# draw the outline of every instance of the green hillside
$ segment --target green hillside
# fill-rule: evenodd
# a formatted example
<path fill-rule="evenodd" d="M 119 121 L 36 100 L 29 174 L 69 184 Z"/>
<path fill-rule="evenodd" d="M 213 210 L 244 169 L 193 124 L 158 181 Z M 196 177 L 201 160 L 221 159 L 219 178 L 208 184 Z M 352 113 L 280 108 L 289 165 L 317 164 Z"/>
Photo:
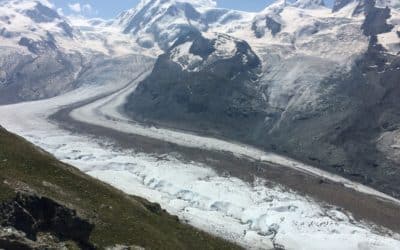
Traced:
<path fill-rule="evenodd" d="M 31 204 L 43 204 L 39 197 L 45 197 L 57 204 L 63 208 L 51 209 L 58 213 L 58 219 L 52 218 L 41 226 L 35 226 L 38 234 L 41 228 L 49 234 L 55 234 L 60 241 L 68 242 L 68 248 L 96 248 L 103 249 L 114 245 L 138 246 L 148 249 L 238 249 L 239 247 L 195 229 L 191 226 L 180 223 L 177 217 L 169 215 L 157 205 L 140 198 L 129 196 L 107 185 L 84 174 L 73 167 L 60 162 L 47 153 L 37 148 L 23 139 L 0 128 L 0 205 L 0 225 L 6 226 L 11 220 L 6 213 L 14 209 L 12 204 L 24 204 L 32 210 L 43 209 Z M 87 244 L 78 237 L 64 234 L 78 223 L 86 223 L 80 228 L 86 228 L 88 235 Z M 34 217 L 40 217 L 42 221 L 47 221 L 51 215 L 41 211 L 33 211 Z M 65 215 L 73 214 L 74 210 L 78 219 L 69 221 Z M 60 225 L 65 226 L 64 233 L 59 234 L 52 232 L 59 229 Z M 60 216 L 59 209 L 69 211 Z M 0 235 L 0 249 L 1 245 L 1 233 Z M 37 203 L 32 203 L 32 198 Z M 48 205 L 43 205 L 48 209 Z"/>

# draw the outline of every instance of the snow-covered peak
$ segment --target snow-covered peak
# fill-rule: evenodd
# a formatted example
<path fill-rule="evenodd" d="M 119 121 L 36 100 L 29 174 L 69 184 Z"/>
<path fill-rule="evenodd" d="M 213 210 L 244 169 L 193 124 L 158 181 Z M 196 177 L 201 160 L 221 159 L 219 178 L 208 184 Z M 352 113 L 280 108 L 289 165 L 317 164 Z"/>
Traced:
<path fill-rule="evenodd" d="M 126 26 L 124 31 L 134 33 L 138 32 L 142 28 L 146 28 L 150 26 L 161 19 L 174 18 L 174 22 L 181 21 L 179 18 L 188 19 L 183 21 L 188 22 L 191 20 L 195 20 L 199 18 L 200 14 L 192 4 L 184 1 L 168 0 L 146 0 L 137 7 L 121 14 L 117 21 L 119 23 Z M 171 22 L 173 20 L 167 20 Z"/>
<path fill-rule="evenodd" d="M 12 0 L 0 2 L 0 35 L 1 45 L 11 47 L 15 47 L 33 53 L 41 53 L 50 50 L 55 50 L 58 46 L 58 40 L 72 40 L 74 36 L 74 31 L 67 19 L 59 15 L 52 5 L 48 2 L 44 0 L 37 1 L 19 0 Z"/>
<path fill-rule="evenodd" d="M 51 22 L 60 17 L 56 10 L 55 10 L 53 5 L 49 2 L 45 0 L 33 0 L 35 1 L 29 0 L 12 0 L 0 2 L 0 7 L 7 8 L 11 10 L 9 11 L 13 11 L 29 16 L 33 20 L 37 22 Z"/>
<path fill-rule="evenodd" d="M 275 2 L 265 8 L 260 14 L 272 14 L 270 13 L 279 14 L 287 5 L 288 7 L 288 3 L 287 0 L 276 0 Z"/>
<path fill-rule="evenodd" d="M 166 51 L 174 42 L 177 38 L 194 30 L 203 31 L 207 30 L 208 26 L 207 21 L 203 14 L 208 9 L 215 7 L 215 1 L 207 0 L 184 1 L 182 0 L 145 0 L 140 2 L 137 7 L 122 13 L 117 19 L 115 24 L 121 27 L 124 33 L 133 35 L 139 45 L 145 48 L 153 48 L 158 47 Z"/>
<path fill-rule="evenodd" d="M 259 60 L 248 44 L 244 41 L 224 34 L 209 32 L 211 33 L 202 34 L 195 32 L 179 39 L 168 52 L 169 59 L 179 65 L 184 71 L 195 72 L 200 71 L 213 65 L 217 62 L 224 62 L 222 61 L 235 58 L 234 60 L 245 68 L 249 67 L 251 65 L 252 67 L 259 64 Z"/>
<path fill-rule="evenodd" d="M 326 6 L 324 0 L 298 0 L 292 4 L 292 6 L 305 9 L 314 9 Z"/>
<path fill-rule="evenodd" d="M 15 9 L 23 10 L 30 9 L 34 8 L 36 5 L 40 4 L 49 8 L 54 8 L 54 4 L 47 0 L 3 0 L 1 1 L 0 2 L 0 6 L 7 6 L 12 8 Z"/>
<path fill-rule="evenodd" d="M 179 2 L 182 3 L 188 3 L 196 7 L 205 8 L 213 8 L 217 5 L 215 0 L 162 0 L 157 2 L 159 3 L 157 4 L 174 4 Z M 140 9 L 152 2 L 154 2 L 154 0 L 141 0 L 137 6 L 138 9 Z"/>
<path fill-rule="evenodd" d="M 157 17 L 164 14 L 177 15 L 177 10 L 183 10 L 184 14 L 189 18 L 189 20 L 193 18 L 193 15 L 198 16 L 194 13 L 189 12 L 197 12 L 201 10 L 209 8 L 213 8 L 216 6 L 216 2 L 212 0 L 142 0 L 137 6 L 129 10 L 122 12 L 117 19 L 117 23 L 123 26 L 126 26 L 127 29 L 133 29 L 135 25 L 142 25 L 148 21 Z"/>
<path fill-rule="evenodd" d="M 121 30 L 111 25 L 109 21 L 98 19 L 88 19 L 78 16 L 73 16 L 67 17 L 58 12 L 52 4 L 45 0 L 8 0 L 6 1 L 0 1 L 0 46 L 3 47 L 11 48 L 25 54 L 41 54 L 55 52 L 73 53 L 77 52 L 90 55 L 99 53 L 116 56 L 130 54 L 137 52 L 141 52 L 137 45 L 132 41 L 132 37 L 121 32 Z M 150 54 L 155 54 L 155 51 L 149 51 Z"/>

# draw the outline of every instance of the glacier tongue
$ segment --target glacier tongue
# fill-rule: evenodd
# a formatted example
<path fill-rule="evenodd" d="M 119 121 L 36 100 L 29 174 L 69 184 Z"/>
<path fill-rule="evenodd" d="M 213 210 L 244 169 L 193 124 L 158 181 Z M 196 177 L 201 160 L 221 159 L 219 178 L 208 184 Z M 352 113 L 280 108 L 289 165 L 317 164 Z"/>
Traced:
<path fill-rule="evenodd" d="M 384 236 L 370 229 L 368 225 L 354 222 L 352 216 L 337 208 L 319 204 L 315 201 L 278 186 L 272 186 L 259 179 L 250 184 L 229 176 L 221 177 L 207 166 L 195 163 L 182 162 L 173 156 L 163 155 L 149 155 L 127 150 L 118 149 L 113 143 L 67 132 L 48 121 L 46 117 L 63 106 L 121 87 L 111 83 L 106 85 L 101 89 L 90 87 L 80 89 L 63 96 L 41 101 L 0 107 L 3 125 L 53 154 L 64 162 L 75 165 L 85 172 L 116 187 L 129 194 L 142 196 L 152 201 L 159 203 L 169 211 L 192 225 L 237 243 L 249 249 L 271 249 L 282 246 L 286 249 L 294 249 L 317 250 L 321 249 L 332 250 L 375 249 L 379 250 L 396 249 L 400 247 L 399 235 Z M 120 98 L 112 95 L 98 101 L 107 103 Z M 94 120 L 99 121 L 99 117 L 93 116 Z M 124 95 L 124 88 L 120 93 Z"/>

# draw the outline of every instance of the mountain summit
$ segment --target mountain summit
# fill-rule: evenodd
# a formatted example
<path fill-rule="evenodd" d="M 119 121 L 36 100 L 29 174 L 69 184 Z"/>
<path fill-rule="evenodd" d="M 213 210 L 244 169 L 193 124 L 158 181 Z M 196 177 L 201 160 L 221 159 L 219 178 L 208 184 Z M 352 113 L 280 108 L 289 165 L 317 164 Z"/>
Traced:
<path fill-rule="evenodd" d="M 321 7 L 321 6 L 324 7 L 326 6 L 324 0 L 298 0 L 292 4 L 292 6 L 305 9 L 315 9 Z"/>

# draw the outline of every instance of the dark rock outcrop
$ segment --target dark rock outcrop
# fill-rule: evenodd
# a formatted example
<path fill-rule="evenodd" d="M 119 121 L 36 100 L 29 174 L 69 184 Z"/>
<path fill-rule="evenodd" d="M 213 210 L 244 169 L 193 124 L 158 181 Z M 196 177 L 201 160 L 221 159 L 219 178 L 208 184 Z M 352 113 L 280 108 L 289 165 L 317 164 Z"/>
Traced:
<path fill-rule="evenodd" d="M 60 241 L 54 237 L 50 235 L 41 235 L 40 239 L 34 241 L 27 238 L 25 233 L 22 232 L 10 227 L 4 228 L 0 227 L 0 249 L 11 250 L 27 250 L 62 249 L 66 249 L 66 244 Z"/>
<path fill-rule="evenodd" d="M 272 35 L 274 36 L 281 31 L 281 24 L 273 19 L 269 17 L 266 17 L 266 25 L 269 30 L 270 30 Z"/>
<path fill-rule="evenodd" d="M 366 36 L 376 36 L 376 35 L 388 32 L 392 30 L 394 26 L 391 24 L 389 24 L 385 21 L 391 16 L 390 14 L 391 10 L 388 7 L 384 8 L 376 8 L 375 5 L 375 1 L 373 0 L 365 0 L 365 11 L 366 15 L 365 20 L 362 26 L 363 31 Z"/>
<path fill-rule="evenodd" d="M 36 22 L 51 22 L 56 19 L 60 17 L 56 11 L 44 5 L 39 2 L 37 2 L 37 3 L 34 9 L 33 9 L 26 11 L 26 13 L 30 18 Z"/>
<path fill-rule="evenodd" d="M 248 131 L 255 124 L 261 125 L 266 114 L 263 113 L 265 102 L 261 93 L 258 89 L 257 80 L 261 64 L 259 59 L 254 53 L 246 42 L 223 35 L 213 39 L 206 39 L 199 33 L 193 33 L 178 40 L 176 44 L 165 54 L 159 57 L 150 76 L 140 84 L 135 92 L 129 98 L 126 109 L 134 117 L 145 121 L 153 121 L 185 129 L 189 128 L 199 131 L 206 130 L 210 132 L 228 130 L 233 132 L 239 137 L 248 135 Z M 202 58 L 202 62 L 196 65 L 196 70 L 185 70 L 171 58 L 176 47 L 187 42 L 192 42 L 190 52 Z M 216 43 L 233 42 L 236 52 L 228 57 L 220 57 L 217 55 L 226 53 L 226 51 L 220 51 Z"/>
<path fill-rule="evenodd" d="M 46 40 L 42 40 L 36 41 L 32 39 L 24 37 L 23 37 L 20 39 L 18 44 L 25 47 L 31 52 L 35 54 L 41 54 L 46 52 L 49 50 L 56 50 L 57 48 L 54 42 L 54 38 L 49 34 L 48 35 L 48 39 Z"/>
<path fill-rule="evenodd" d="M 57 25 L 64 31 L 65 35 L 71 38 L 73 38 L 73 28 L 66 22 L 62 22 Z"/>
<path fill-rule="evenodd" d="M 50 233 L 57 237 L 63 241 L 70 240 L 75 242 L 85 249 L 95 249 L 89 242 L 89 238 L 94 226 L 87 221 L 79 217 L 75 211 L 63 206 L 48 198 L 19 193 L 14 200 L 0 204 L 0 226 L 5 227 L 11 227 L 26 234 L 27 238 L 32 241 L 36 241 L 38 233 L 43 232 Z"/>

